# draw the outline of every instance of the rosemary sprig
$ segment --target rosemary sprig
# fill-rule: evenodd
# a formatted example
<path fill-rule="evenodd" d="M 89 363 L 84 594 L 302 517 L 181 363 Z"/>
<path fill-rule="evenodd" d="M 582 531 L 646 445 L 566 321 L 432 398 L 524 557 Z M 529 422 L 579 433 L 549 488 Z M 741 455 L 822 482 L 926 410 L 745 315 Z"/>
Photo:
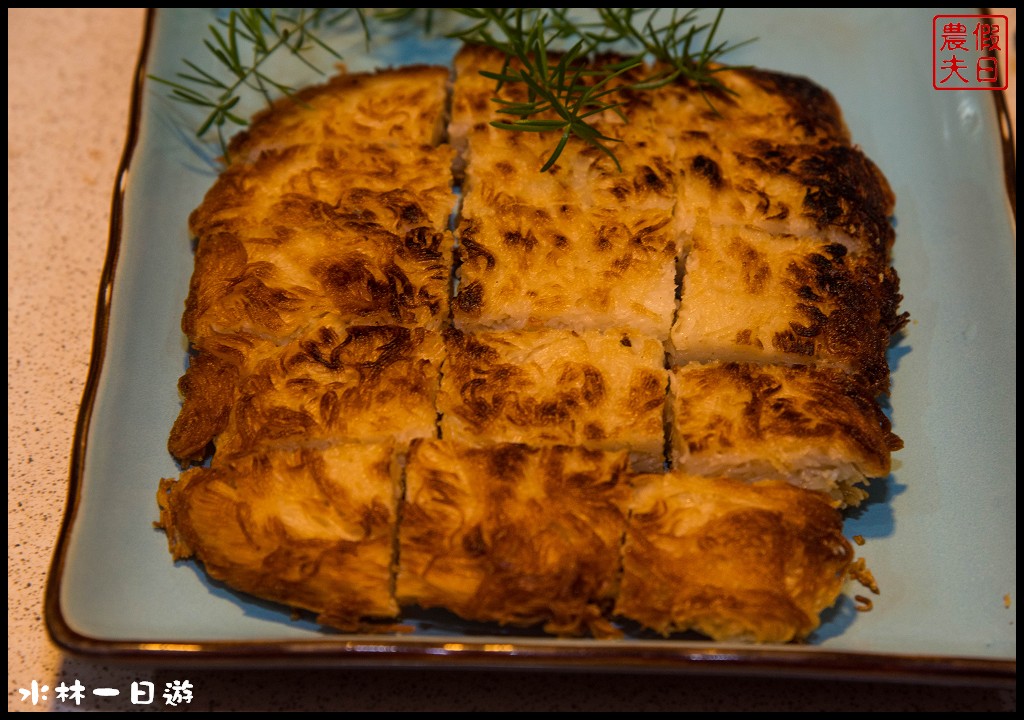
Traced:
<path fill-rule="evenodd" d="M 749 41 L 733 45 L 713 41 L 723 12 L 710 24 L 697 23 L 697 11 L 672 10 L 666 22 L 660 8 L 597 8 L 597 22 L 582 22 L 571 16 L 569 9 L 428 8 L 422 21 L 429 35 L 437 13 L 448 10 L 467 24 L 448 36 L 498 49 L 507 57 L 500 71 L 482 73 L 496 82 L 495 102 L 506 119 L 491 124 L 503 130 L 560 134 L 541 171 L 552 168 L 573 136 L 597 148 L 620 166 L 612 148 L 617 139 L 606 136 L 594 127 L 595 116 L 608 112 L 624 114 L 614 95 L 618 90 L 648 91 L 683 76 L 704 87 L 724 88 L 714 75 L 727 69 L 717 58 Z M 170 87 L 172 99 L 207 109 L 207 114 L 196 133 L 201 138 L 213 127 L 226 155 L 225 126 L 248 124 L 236 110 L 244 92 L 255 91 L 271 103 L 275 94 L 293 95 L 292 87 L 272 79 L 264 66 L 279 50 L 285 50 L 320 74 L 307 56 L 317 48 L 341 58 L 318 34 L 318 29 L 335 24 L 355 12 L 369 45 L 372 22 L 412 22 L 422 9 L 312 8 L 286 9 L 238 8 L 209 27 L 211 37 L 203 42 L 227 75 L 202 69 L 195 61 L 183 60 L 190 72 L 177 73 L 176 79 L 150 78 Z M 520 86 L 513 96 L 525 96 L 525 100 L 510 100 L 498 94 L 505 86 Z M 650 76 L 638 71 L 648 59 L 657 61 L 658 67 Z M 617 61 L 594 60 L 608 50 L 623 53 Z"/>
<path fill-rule="evenodd" d="M 600 133 L 587 120 L 608 110 L 621 114 L 619 103 L 609 100 L 616 89 L 611 86 L 611 81 L 641 64 L 640 59 L 595 67 L 587 61 L 595 46 L 587 37 L 580 37 L 566 50 L 554 55 L 547 52 L 553 43 L 573 36 L 577 31 L 561 11 L 546 12 L 535 9 L 482 9 L 457 9 L 477 22 L 471 27 L 454 35 L 458 38 L 495 47 L 505 53 L 506 59 L 500 72 L 480 71 L 484 76 L 496 81 L 498 91 L 506 85 L 523 84 L 526 90 L 526 101 L 517 101 L 494 97 L 501 113 L 516 116 L 516 120 L 491 122 L 492 126 L 505 130 L 560 133 L 560 138 L 540 170 L 545 172 L 554 165 L 572 135 L 597 148 L 610 157 L 621 171 L 618 160 L 608 144 L 619 141 Z"/>
<path fill-rule="evenodd" d="M 248 120 L 234 112 L 245 90 L 256 90 L 270 105 L 275 94 L 292 95 L 295 90 L 284 83 L 274 80 L 263 68 L 278 51 L 285 50 L 317 73 L 323 72 L 307 58 L 313 49 L 320 48 L 341 60 L 341 56 L 316 33 L 320 27 L 334 25 L 355 11 L 369 41 L 369 31 L 363 10 L 358 8 L 300 8 L 296 9 L 238 8 L 208 27 L 211 36 L 203 43 L 222 68 L 226 69 L 229 80 L 225 80 L 188 59 L 182 61 L 192 72 L 178 72 L 174 81 L 150 75 L 152 80 L 171 87 L 171 97 L 177 101 L 208 109 L 208 114 L 195 133 L 199 138 L 215 127 L 223 153 L 227 154 L 227 139 L 224 132 L 225 125 L 246 126 Z"/>
<path fill-rule="evenodd" d="M 607 110 L 622 112 L 609 96 L 618 90 L 651 90 L 672 82 L 682 76 L 697 83 L 710 106 L 704 87 L 725 88 L 713 75 L 729 68 L 715 63 L 721 55 L 753 40 L 733 45 L 713 42 L 723 13 L 720 9 L 712 24 L 697 24 L 697 9 L 682 13 L 674 8 L 667 22 L 659 22 L 663 16 L 657 8 L 598 8 L 598 21 L 594 23 L 573 22 L 566 9 L 455 9 L 475 22 L 472 26 L 454 36 L 501 50 L 508 58 L 500 74 L 482 73 L 498 81 L 498 91 L 507 83 L 521 82 L 528 86 L 528 103 L 513 103 L 497 97 L 493 100 L 501 106 L 500 112 L 519 116 L 514 122 L 495 121 L 490 124 L 501 129 L 540 132 L 561 132 L 561 137 L 541 169 L 545 172 L 555 163 L 572 135 L 606 153 L 622 169 L 608 143 L 617 141 L 597 131 L 588 120 Z M 612 81 L 643 66 L 646 59 L 656 60 L 662 67 L 649 76 L 636 75 L 612 88 Z M 623 61 L 595 65 L 587 60 L 608 49 L 628 53 Z M 547 49 L 556 42 L 574 42 L 553 65 L 548 62 Z M 558 119 L 540 119 L 538 116 L 555 114 Z M 515 70 L 510 70 L 510 59 L 518 61 Z"/>
<path fill-rule="evenodd" d="M 724 10 L 719 10 L 713 24 L 697 24 L 697 9 L 692 9 L 682 14 L 678 8 L 673 8 L 666 23 L 655 22 L 661 19 L 660 9 L 613 8 L 599 8 L 602 32 L 587 32 L 599 44 L 629 43 L 658 62 L 672 68 L 672 79 L 681 75 L 700 84 L 720 85 L 713 75 L 727 68 L 726 66 L 711 67 L 712 63 L 726 51 L 735 49 L 753 41 L 749 40 L 732 46 L 727 43 L 712 44 Z M 698 37 L 707 32 L 702 46 L 697 47 Z"/>

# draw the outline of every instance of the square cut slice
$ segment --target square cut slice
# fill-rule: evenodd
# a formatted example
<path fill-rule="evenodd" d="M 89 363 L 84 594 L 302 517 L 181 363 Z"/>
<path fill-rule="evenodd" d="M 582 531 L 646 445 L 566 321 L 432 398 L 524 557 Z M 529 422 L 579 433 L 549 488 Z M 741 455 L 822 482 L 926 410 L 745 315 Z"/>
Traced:
<path fill-rule="evenodd" d="M 270 447 L 291 448 L 323 446 L 341 440 L 376 442 L 394 439 L 402 451 L 415 437 L 436 437 L 436 398 L 444 346 L 440 335 L 421 328 L 394 326 L 348 326 L 323 321 L 303 336 L 283 346 L 234 336 L 232 346 L 218 345 L 217 352 L 197 355 L 180 383 L 184 403 L 169 442 L 172 454 L 181 459 L 200 459 L 210 441 L 216 444 L 215 464 L 227 462 L 236 455 Z"/>
<path fill-rule="evenodd" d="M 805 637 L 820 625 L 819 614 L 837 600 L 853 553 L 842 533 L 842 517 L 824 494 L 797 488 L 781 480 L 748 484 L 732 479 L 707 478 L 674 473 L 634 477 L 635 490 L 623 554 L 623 575 L 615 612 L 663 635 L 692 629 L 719 641 L 787 642 Z"/>
<path fill-rule="evenodd" d="M 902 447 L 902 441 L 892 432 L 890 423 L 870 391 L 850 376 L 838 370 L 791 366 L 721 363 L 691 364 L 671 369 L 670 416 L 673 467 L 686 473 L 707 476 L 728 476 L 750 482 L 781 477 L 798 486 L 828 493 L 835 500 L 854 506 L 867 494 L 858 485 L 890 473 L 890 453 Z"/>
<path fill-rule="evenodd" d="M 289 225 L 322 224 L 356 233 L 364 224 L 398 234 L 423 226 L 436 232 L 447 229 L 450 214 L 455 205 L 450 168 L 453 150 L 447 146 L 394 146 L 372 143 L 360 146 L 328 145 L 297 145 L 269 150 L 249 162 L 235 162 L 223 171 L 189 218 L 190 232 L 199 238 L 225 231 L 254 240 L 287 242 Z"/>
<path fill-rule="evenodd" d="M 554 209 L 518 207 L 512 212 L 486 212 L 476 215 L 465 209 L 457 232 L 460 246 L 459 290 L 452 303 L 455 327 L 465 330 L 501 330 L 554 328 L 610 330 L 626 327 L 637 333 L 664 340 L 669 334 L 675 302 L 675 266 L 678 247 L 671 229 L 671 214 L 630 214 L 624 207 L 585 211 L 575 204 Z"/>
<path fill-rule="evenodd" d="M 331 78 L 324 84 L 308 87 L 279 100 L 255 117 L 248 128 L 234 137 L 229 144 L 229 160 L 248 162 L 267 150 L 303 144 L 345 144 L 362 147 L 369 143 L 387 143 L 393 145 L 431 145 L 439 143 L 443 134 L 450 71 L 446 67 L 417 65 L 368 73 L 343 73 Z"/>
<path fill-rule="evenodd" d="M 468 164 L 463 184 L 468 199 L 476 190 L 486 190 L 481 202 L 485 207 L 510 196 L 534 206 L 580 203 L 590 209 L 624 204 L 629 207 L 670 207 L 674 201 L 674 178 L 671 165 L 672 145 L 669 131 L 671 110 L 663 110 L 662 103 L 673 101 L 675 95 L 666 88 L 614 93 L 602 98 L 609 103 L 617 103 L 623 114 L 609 111 L 588 116 L 586 123 L 605 138 L 601 145 L 614 151 L 614 159 L 600 148 L 572 136 L 548 172 L 538 173 L 551 156 L 561 130 L 548 133 L 518 132 L 492 126 L 491 122 L 507 122 L 514 117 L 501 111 L 503 104 L 528 101 L 525 83 L 510 82 L 497 89 L 497 82 L 481 72 L 501 73 L 508 59 L 500 50 L 467 44 L 457 53 L 448 136 L 462 163 Z M 646 67 L 626 71 L 607 84 L 606 89 L 645 77 Z M 594 80 L 586 71 L 575 80 L 582 85 Z M 513 73 L 520 68 L 514 59 L 509 66 Z M 617 59 L 607 55 L 603 59 L 611 64 Z M 543 118 L 552 119 L 558 116 L 550 112 Z"/>
<path fill-rule="evenodd" d="M 799 235 L 773 235 L 747 227 L 737 226 L 713 227 L 704 216 L 698 223 L 686 261 L 678 313 L 671 335 L 673 364 L 710 361 L 805 364 L 833 367 L 858 376 L 876 393 L 888 391 L 889 372 L 885 354 L 892 335 L 905 323 L 905 316 L 896 314 L 899 301 L 897 274 L 890 268 L 868 260 L 848 257 L 845 246 Z"/>
<path fill-rule="evenodd" d="M 451 187 L 450 153 L 421 147 L 423 154 L 398 159 L 378 147 L 343 152 L 337 148 L 295 147 L 262 155 L 255 163 L 235 164 L 223 174 L 190 219 L 191 230 L 198 239 L 195 266 L 181 326 L 197 346 L 211 337 L 250 332 L 275 341 L 287 340 L 326 312 L 337 313 L 356 324 L 416 324 L 438 328 L 448 318 L 453 239 L 446 225 L 455 200 Z"/>
<path fill-rule="evenodd" d="M 167 479 L 161 481 L 157 499 L 160 507 L 160 525 L 166 532 L 170 550 L 175 559 L 196 558 L 211 577 L 257 597 L 313 611 L 320 623 L 347 631 L 373 630 L 372 620 L 393 620 L 399 611 L 392 592 L 399 479 L 392 444 L 345 444 L 314 450 L 256 452 L 218 468 L 195 468 L 185 472 L 178 481 Z"/>
<path fill-rule="evenodd" d="M 616 332 L 553 330 L 464 333 L 453 329 L 445 333 L 447 352 L 438 402 L 442 438 L 473 444 L 510 442 L 534 445 L 582 445 L 605 450 L 629 449 L 632 468 L 649 472 L 660 470 L 664 464 L 664 413 L 667 385 L 663 344 L 656 339 L 621 330 Z"/>
<path fill-rule="evenodd" d="M 663 130 L 650 121 L 650 111 L 636 93 L 621 98 L 630 123 L 611 111 L 587 119 L 615 150 L 619 163 L 595 145 L 571 137 L 548 172 L 539 172 L 549 158 L 554 143 L 551 134 L 513 132 L 492 127 L 489 122 L 508 118 L 496 110 L 494 81 L 481 77 L 480 70 L 501 71 L 503 56 L 479 47 L 466 47 L 457 56 L 450 137 L 466 158 L 464 197 L 456 233 L 460 247 L 459 292 L 453 302 L 453 321 L 458 328 L 502 330 L 553 327 L 572 329 L 609 329 L 622 327 L 663 340 L 668 336 L 675 297 L 675 258 L 679 248 L 671 225 L 676 193 L 672 163 L 672 146 Z M 517 101 L 523 84 L 506 83 L 500 93 L 503 101 Z"/>
<path fill-rule="evenodd" d="M 618 583 L 620 545 L 625 524 L 629 489 L 626 483 L 626 453 L 595 451 L 561 446 L 537 448 L 514 444 L 475 448 L 448 441 L 422 440 L 413 443 L 406 470 L 406 492 L 399 534 L 401 558 L 395 595 L 402 606 L 443 607 L 468 620 L 523 626 L 542 624 L 545 631 L 560 635 L 579 635 L 588 631 L 598 637 L 616 634 L 604 615 L 615 597 Z"/>
<path fill-rule="evenodd" d="M 860 150 L 844 145 L 818 145 L 771 142 L 764 139 L 744 139 L 731 136 L 709 136 L 703 133 L 682 133 L 676 140 L 679 198 L 676 215 L 676 230 L 687 238 L 693 231 L 699 214 L 706 212 L 713 226 L 746 225 L 777 234 L 798 234 L 844 245 L 850 254 L 873 258 L 886 264 L 895 234 L 889 219 L 894 209 L 894 196 L 883 174 Z"/>
<path fill-rule="evenodd" d="M 660 102 L 661 126 L 667 132 L 700 132 L 717 138 L 738 140 L 761 139 L 777 142 L 827 146 L 836 145 L 850 145 L 851 137 L 838 104 L 830 92 L 814 82 L 804 77 L 755 68 L 731 68 L 713 75 L 720 87 L 702 86 L 683 77 L 665 88 L 667 97 Z"/>
<path fill-rule="evenodd" d="M 340 439 L 381 442 L 392 437 L 402 451 L 414 437 L 437 437 L 435 404 L 444 346 L 440 335 L 422 329 L 393 326 L 352 326 L 345 328 L 326 325 L 253 367 L 241 383 L 224 432 L 216 439 L 217 451 L 215 461 L 256 447 L 274 445 L 320 444 Z"/>

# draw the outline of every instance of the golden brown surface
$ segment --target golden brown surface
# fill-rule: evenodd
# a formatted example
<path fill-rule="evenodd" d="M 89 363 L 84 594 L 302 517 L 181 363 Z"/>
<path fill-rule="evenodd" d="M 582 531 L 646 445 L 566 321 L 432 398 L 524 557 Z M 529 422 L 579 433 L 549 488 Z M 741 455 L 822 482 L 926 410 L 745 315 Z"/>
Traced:
<path fill-rule="evenodd" d="M 894 208 L 894 196 L 879 169 L 856 148 L 846 145 L 785 144 L 766 140 L 691 132 L 676 138 L 676 164 L 680 172 L 680 198 L 675 221 L 681 232 L 692 232 L 700 211 L 707 211 L 713 225 L 747 225 L 771 232 L 816 236 L 828 242 L 844 244 L 849 251 L 886 260 L 895 236 L 889 220 Z"/>
<path fill-rule="evenodd" d="M 671 370 L 671 400 L 672 466 L 689 474 L 729 476 L 748 481 L 782 477 L 799 486 L 829 493 L 834 499 L 857 505 L 866 493 L 855 485 L 890 473 L 890 453 L 903 445 L 891 431 L 889 421 L 868 389 L 844 372 L 796 366 L 717 363 L 689 364 Z"/>
<path fill-rule="evenodd" d="M 222 175 L 189 221 L 197 240 L 196 265 L 181 326 L 194 344 L 202 346 L 232 333 L 246 333 L 276 341 L 289 339 L 318 317 L 330 311 L 355 323 L 440 325 L 447 316 L 453 240 L 446 227 L 453 204 L 449 149 L 416 145 L 403 147 L 373 145 L 360 148 L 298 146 L 266 152 L 252 163 L 235 163 Z"/>
<path fill-rule="evenodd" d="M 671 337 L 674 362 L 725 360 L 729 361 L 798 364 L 815 363 L 857 375 L 876 392 L 888 391 L 889 371 L 885 356 L 892 334 L 902 326 L 906 318 L 895 311 L 901 298 L 894 270 L 850 255 L 842 244 L 828 244 L 815 237 L 771 234 L 741 226 L 712 226 L 704 216 L 695 228 L 682 282 L 681 301 Z"/>
<path fill-rule="evenodd" d="M 683 78 L 666 89 L 667 97 L 660 103 L 675 121 L 662 125 L 669 133 L 675 130 L 705 132 L 718 138 L 753 139 L 824 146 L 849 144 L 851 139 L 840 109 L 831 93 L 807 78 L 756 68 L 739 68 L 714 75 L 723 84 L 723 88 L 699 87 Z"/>
<path fill-rule="evenodd" d="M 663 340 L 668 334 L 674 303 L 677 244 L 671 223 L 675 197 L 670 146 L 663 131 L 647 120 L 644 108 L 637 103 L 626 106 L 629 124 L 612 113 L 594 119 L 596 129 L 620 142 L 612 143 L 622 161 L 621 171 L 602 151 L 573 138 L 549 173 L 538 174 L 552 148 L 551 137 L 534 133 L 508 132 L 487 125 L 498 116 L 490 100 L 494 86 L 477 74 L 482 68 L 500 69 L 501 57 L 476 47 L 459 52 L 449 135 L 455 147 L 465 147 L 466 169 L 459 226 L 460 288 L 453 302 L 454 323 L 461 329 L 531 329 L 553 327 L 582 330 L 626 327 Z"/>
<path fill-rule="evenodd" d="M 518 331 L 465 333 L 453 329 L 446 333 L 448 351 L 438 403 L 443 438 L 471 443 L 512 442 L 539 445 L 583 445 L 606 450 L 630 449 L 633 468 L 656 472 L 664 465 L 663 411 L 667 386 L 663 347 L 657 340 L 627 331 L 613 332 L 549 330 L 533 332 Z"/>
<path fill-rule="evenodd" d="M 247 362 L 247 373 L 238 388 L 225 429 L 216 440 L 217 449 L 214 462 L 262 447 L 323 443 L 339 437 L 373 443 L 395 440 L 402 449 L 414 438 L 436 436 L 435 400 L 444 350 L 440 335 L 422 329 L 396 326 L 341 326 L 324 324 L 298 341 L 254 363 Z"/>
<path fill-rule="evenodd" d="M 720 75 L 738 95 L 712 90 L 713 113 L 698 90 L 685 81 L 648 93 L 618 92 L 629 122 L 610 112 L 592 118 L 596 128 L 613 140 L 621 168 L 603 151 L 573 138 L 548 173 L 538 173 L 552 149 L 551 136 L 494 129 L 493 83 L 477 71 L 501 66 L 493 52 L 470 47 L 457 54 L 447 144 L 439 145 L 448 75 L 437 67 L 343 76 L 299 93 L 304 105 L 280 102 L 231 143 L 231 162 L 189 220 L 197 241 L 195 270 L 182 322 L 195 354 L 179 386 L 184 402 L 168 446 L 182 462 L 213 461 L 161 486 L 161 521 L 175 557 L 196 557 L 231 587 L 317 612 L 326 625 L 364 631 L 370 618 L 395 617 L 401 607 L 444 608 L 467 620 L 539 627 L 558 635 L 615 636 L 614 612 L 663 634 L 690 629 L 721 639 L 785 642 L 805 637 L 837 595 L 850 557 L 835 506 L 861 500 L 857 483 L 889 472 L 891 451 L 901 445 L 874 399 L 889 388 L 885 349 L 901 324 L 897 276 L 888 265 L 893 195 L 881 172 L 854 146 L 830 94 L 806 80 L 752 69 Z M 462 179 L 463 200 L 451 233 L 452 177 Z M 631 475 L 626 470 L 660 472 L 668 456 L 678 469 L 667 474 Z"/>
<path fill-rule="evenodd" d="M 256 452 L 215 469 L 197 468 L 185 472 L 179 481 L 162 480 L 157 498 L 160 506 L 160 527 L 166 529 L 169 547 L 175 559 L 198 558 L 212 578 L 259 597 L 314 611 L 321 623 L 349 631 L 364 629 L 367 619 L 394 618 L 399 610 L 393 596 L 393 556 L 399 488 L 398 471 L 392 444 L 345 444 L 319 450 Z"/>
<path fill-rule="evenodd" d="M 376 73 L 340 73 L 321 85 L 308 87 L 293 94 L 293 99 L 282 98 L 272 108 L 257 115 L 250 127 L 233 138 L 228 148 L 231 161 L 253 159 L 266 150 L 304 144 L 317 145 L 341 143 L 362 147 L 376 143 L 411 145 L 435 145 L 441 140 L 449 70 L 435 66 L 409 66 L 396 70 L 383 70 Z"/>
<path fill-rule="evenodd" d="M 706 478 L 675 473 L 638 476 L 623 556 L 623 577 L 615 612 L 663 634 L 694 629 L 716 640 L 742 640 L 760 642 L 787 642 L 805 637 L 819 625 L 819 613 L 836 601 L 853 551 L 842 534 L 842 517 L 823 494 L 797 488 L 781 481 L 764 481 L 750 485 L 731 479 Z"/>
<path fill-rule="evenodd" d="M 533 448 L 513 443 L 479 449 L 448 441 L 416 441 L 410 452 L 400 530 L 400 563 L 396 592 L 399 604 L 446 608 L 466 619 L 516 625 L 543 624 L 545 631 L 561 635 L 577 635 L 588 631 L 599 636 L 616 633 L 605 616 L 618 588 L 619 548 L 625 524 L 629 491 L 625 475 L 626 452 L 609 453 L 566 447 Z"/>
<path fill-rule="evenodd" d="M 333 318 L 316 322 L 306 333 L 281 346 L 243 335 L 232 336 L 229 353 L 226 341 L 218 346 L 219 352 L 202 352 L 195 356 L 179 384 L 183 405 L 168 442 L 172 454 L 184 461 L 201 461 L 210 442 L 216 443 L 216 462 L 263 447 L 297 447 L 341 438 L 378 442 L 395 439 L 404 447 L 415 437 L 436 436 L 436 397 L 444 348 L 440 334 L 419 327 L 346 325 Z"/>
<path fill-rule="evenodd" d="M 404 443 L 416 435 L 433 435 L 433 400 L 441 348 L 425 349 L 416 363 L 408 352 L 423 341 L 423 328 L 439 330 L 448 318 L 453 239 L 447 228 L 455 197 L 451 189 L 451 148 L 429 145 L 439 139 L 446 98 L 447 74 L 442 68 L 417 68 L 366 75 L 345 75 L 299 93 L 305 105 L 284 101 L 257 117 L 250 128 L 232 142 L 232 162 L 190 217 L 190 229 L 197 239 L 196 264 L 181 324 L 195 353 L 180 387 L 185 402 L 168 444 L 173 455 L 183 461 L 201 461 L 211 441 L 227 431 L 226 447 L 234 453 L 317 429 L 312 439 L 335 437 L 383 439 L 393 432 Z M 408 325 L 418 339 L 410 339 L 408 329 L 385 339 L 379 331 L 346 332 L 346 325 Z M 315 362 L 291 378 L 311 342 L 322 356 L 319 374 L 308 372 Z M 369 416 L 382 412 L 397 417 L 394 423 L 367 428 Z M 427 404 L 410 411 L 422 419 L 409 421 L 406 392 Z M 401 379 L 393 364 L 405 356 Z"/>

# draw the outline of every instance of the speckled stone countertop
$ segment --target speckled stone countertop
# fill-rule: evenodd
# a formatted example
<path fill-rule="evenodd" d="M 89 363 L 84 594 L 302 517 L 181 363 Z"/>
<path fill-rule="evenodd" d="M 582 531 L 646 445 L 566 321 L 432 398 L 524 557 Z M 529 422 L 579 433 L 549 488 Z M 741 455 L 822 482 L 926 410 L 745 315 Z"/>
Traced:
<path fill-rule="evenodd" d="M 758 710 L 1016 710 L 1016 690 L 900 684 L 717 677 L 572 673 L 393 670 L 295 670 L 168 669 L 115 665 L 63 656 L 47 637 L 43 617 L 43 596 L 51 557 L 65 508 L 73 432 L 89 365 L 97 290 L 106 252 L 112 190 L 125 137 L 133 75 L 144 27 L 143 9 L 32 10 L 8 8 L 8 343 L 8 710 L 542 710 L 673 711 Z M 162 687 L 178 679 L 193 685 L 193 702 L 173 709 L 158 701 Z M 128 694 L 132 682 L 152 682 L 159 689 L 153 705 L 132 706 Z M 57 700 L 55 687 L 78 680 L 89 692 L 79 705 Z M 91 695 L 97 687 L 121 689 L 118 698 Z"/>

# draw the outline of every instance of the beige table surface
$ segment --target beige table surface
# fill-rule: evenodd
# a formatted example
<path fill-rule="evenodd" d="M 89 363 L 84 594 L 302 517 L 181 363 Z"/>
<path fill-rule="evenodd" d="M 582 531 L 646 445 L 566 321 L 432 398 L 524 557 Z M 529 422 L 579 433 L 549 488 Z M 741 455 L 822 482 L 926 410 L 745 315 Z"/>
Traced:
<path fill-rule="evenodd" d="M 143 30 L 143 9 L 30 10 L 8 8 L 8 424 L 8 710 L 75 710 L 74 704 L 57 702 L 52 689 L 61 683 L 121 689 L 119 698 L 86 697 L 77 710 L 169 709 L 163 703 L 134 707 L 126 696 L 132 681 L 152 681 L 159 690 L 169 681 L 188 679 L 194 687 L 192 703 L 180 709 L 255 710 L 721 710 L 1015 710 L 1016 690 L 917 685 L 652 675 L 372 670 L 160 670 L 143 666 L 119 666 L 63 656 L 46 636 L 42 606 L 48 566 L 65 507 L 72 436 L 89 364 L 97 288 L 107 246 L 111 193 L 125 137 L 132 78 Z M 29 689 L 33 681 L 50 687 L 47 701 L 23 700 L 19 688 Z"/>

